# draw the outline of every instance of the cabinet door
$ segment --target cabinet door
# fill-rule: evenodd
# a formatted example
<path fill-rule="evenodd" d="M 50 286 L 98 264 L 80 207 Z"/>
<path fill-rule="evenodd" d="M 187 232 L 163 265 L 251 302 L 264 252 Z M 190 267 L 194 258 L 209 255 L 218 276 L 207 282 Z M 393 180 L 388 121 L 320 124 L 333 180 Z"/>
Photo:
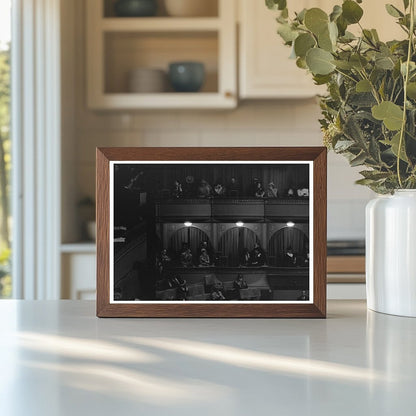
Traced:
<path fill-rule="evenodd" d="M 239 85 L 241 98 L 303 98 L 326 92 L 324 87 L 318 87 L 314 85 L 310 75 L 297 67 L 294 60 L 289 58 L 292 50 L 284 45 L 282 40 L 277 34 L 277 24 L 275 20 L 277 12 L 268 10 L 263 0 L 238 0 L 240 20 L 240 29 L 239 72 L 240 78 Z M 396 38 L 401 39 L 404 34 L 391 16 L 387 14 L 384 3 L 379 0 L 366 0 L 361 5 L 364 10 L 364 15 L 361 23 L 364 27 L 377 29 L 381 39 L 385 41 Z M 299 0 L 289 5 L 291 12 L 313 7 L 319 7 L 329 13 L 335 4 L 342 4 L 341 0 Z M 395 5 L 400 9 L 404 8 L 402 0 L 392 0 L 388 2 Z M 349 27 L 350 31 L 357 34 L 361 31 L 357 24 Z"/>
<path fill-rule="evenodd" d="M 282 40 L 277 34 L 276 12 L 268 10 L 264 1 L 239 0 L 240 26 L 240 48 L 239 52 L 240 68 L 240 98 L 299 98 L 312 97 L 319 93 L 322 89 L 314 85 L 310 74 L 296 66 L 295 61 L 289 58 L 292 50 L 283 44 Z M 332 8 L 329 0 L 300 0 L 296 2 L 296 10 L 313 7 L 320 7 L 328 11 Z"/>
<path fill-rule="evenodd" d="M 96 283 L 96 255 L 93 253 L 65 253 L 62 257 L 62 299 L 83 300 L 91 300 L 95 299 Z"/>

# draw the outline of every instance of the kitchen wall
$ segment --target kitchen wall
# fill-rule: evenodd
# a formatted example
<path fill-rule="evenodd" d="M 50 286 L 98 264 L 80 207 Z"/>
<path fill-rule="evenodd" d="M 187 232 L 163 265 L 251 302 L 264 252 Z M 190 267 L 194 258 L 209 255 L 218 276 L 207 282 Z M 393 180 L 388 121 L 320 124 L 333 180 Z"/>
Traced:
<path fill-rule="evenodd" d="M 83 0 L 75 0 L 72 6 L 65 10 L 68 26 L 63 28 L 63 101 L 64 109 L 63 132 L 63 185 L 68 191 L 63 197 L 63 217 L 73 215 L 77 200 L 85 196 L 93 196 L 95 191 L 95 147 L 100 146 L 306 146 L 321 145 L 321 135 L 318 122 L 319 108 L 315 100 L 251 101 L 241 102 L 238 108 L 232 111 L 187 111 L 94 112 L 86 109 L 85 66 L 85 30 Z M 357 170 L 352 170 L 344 159 L 331 153 L 328 160 L 328 237 L 332 239 L 364 238 L 364 206 L 373 195 L 365 188 L 353 184 L 358 177 Z M 69 220 L 63 227 L 63 239 L 68 241 L 78 238 Z M 71 19 L 76 25 L 70 25 Z"/>

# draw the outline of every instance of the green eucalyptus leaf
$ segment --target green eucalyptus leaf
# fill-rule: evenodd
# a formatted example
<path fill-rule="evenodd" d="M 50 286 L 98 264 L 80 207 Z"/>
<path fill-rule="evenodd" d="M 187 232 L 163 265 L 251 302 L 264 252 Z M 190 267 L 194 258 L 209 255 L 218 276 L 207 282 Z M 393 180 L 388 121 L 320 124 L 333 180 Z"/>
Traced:
<path fill-rule="evenodd" d="M 288 19 L 289 15 L 288 9 L 286 8 L 284 8 L 281 12 L 281 18 L 286 19 Z"/>
<path fill-rule="evenodd" d="M 280 24 L 288 24 L 288 19 L 281 14 L 281 15 L 276 18 L 276 21 Z"/>
<path fill-rule="evenodd" d="M 304 21 L 305 15 L 307 10 L 305 7 L 302 11 L 296 14 L 296 18 L 299 22 L 303 23 Z"/>
<path fill-rule="evenodd" d="M 359 70 L 362 70 L 368 63 L 368 62 L 364 57 L 356 53 L 351 56 L 349 61 L 351 65 L 355 68 Z"/>
<path fill-rule="evenodd" d="M 388 13 L 392 16 L 397 18 L 405 16 L 404 15 L 401 11 L 391 4 L 386 4 L 385 7 Z"/>
<path fill-rule="evenodd" d="M 296 56 L 304 58 L 305 57 L 307 52 L 316 45 L 316 42 L 313 36 L 309 33 L 301 33 L 295 40 L 294 44 L 294 48 L 296 55 Z"/>
<path fill-rule="evenodd" d="M 375 41 L 373 37 L 373 35 L 371 31 L 372 30 L 364 29 L 363 28 L 362 34 L 363 32 L 363 36 L 365 40 L 365 41 L 371 45 L 372 45 L 376 42 Z"/>
<path fill-rule="evenodd" d="M 374 180 L 372 179 L 360 179 L 355 181 L 355 184 L 360 185 L 369 186 L 373 184 L 374 182 Z"/>
<path fill-rule="evenodd" d="M 405 10 L 409 7 L 409 0 L 403 0 L 403 3 Z"/>
<path fill-rule="evenodd" d="M 359 172 L 364 178 L 368 179 L 377 180 L 375 181 L 388 178 L 391 174 L 390 172 L 382 172 L 375 170 L 370 170 L 368 171 L 363 171 Z"/>
<path fill-rule="evenodd" d="M 272 10 L 282 10 L 286 8 L 287 6 L 287 1 L 285 0 L 265 0 L 265 3 L 268 8 Z"/>
<path fill-rule="evenodd" d="M 351 70 L 352 68 L 352 66 L 350 62 L 349 61 L 339 60 L 333 60 L 332 63 L 338 68 L 342 70 Z"/>
<path fill-rule="evenodd" d="M 416 82 L 411 82 L 407 84 L 407 97 L 411 99 L 416 100 Z"/>
<path fill-rule="evenodd" d="M 375 119 L 383 121 L 383 122 L 387 129 L 394 131 L 400 130 L 402 125 L 403 111 L 400 106 L 397 105 L 390 101 L 384 101 L 379 104 L 374 106 L 372 109 L 372 114 Z"/>
<path fill-rule="evenodd" d="M 371 31 L 373 38 L 376 42 L 379 42 L 380 41 L 377 30 L 375 29 L 371 29 Z"/>
<path fill-rule="evenodd" d="M 352 66 L 348 61 L 334 60 L 332 61 L 331 61 L 336 67 L 345 71 L 347 71 L 351 70 Z"/>
<path fill-rule="evenodd" d="M 361 152 L 359 155 L 354 158 L 353 157 L 350 161 L 350 166 L 353 167 L 359 166 L 363 164 L 366 161 L 367 157 L 365 153 L 366 152 Z"/>
<path fill-rule="evenodd" d="M 354 145 L 354 142 L 350 140 L 338 140 L 334 146 L 334 151 L 338 153 L 344 152 L 348 150 L 350 147 Z"/>
<path fill-rule="evenodd" d="M 382 143 L 388 145 L 386 146 L 390 146 L 392 152 L 397 158 L 399 153 L 400 137 L 400 132 L 399 132 L 395 135 L 394 135 L 391 141 L 387 141 L 385 140 L 381 141 Z M 409 161 L 406 153 L 405 146 L 405 140 L 403 140 L 402 145 L 400 148 L 400 155 L 399 157 L 402 161 L 407 162 Z"/>
<path fill-rule="evenodd" d="M 333 59 L 333 55 L 329 52 L 319 48 L 313 48 L 308 51 L 306 55 L 306 62 L 310 71 L 315 75 L 317 74 L 321 75 L 325 75 L 329 74 L 334 71 L 335 65 L 332 63 Z"/>
<path fill-rule="evenodd" d="M 331 81 L 331 77 L 329 74 L 325 75 L 314 74 L 313 79 L 316 85 L 323 85 L 328 83 Z"/>
<path fill-rule="evenodd" d="M 301 68 L 302 69 L 308 69 L 305 58 L 303 57 L 299 57 L 296 59 L 296 63 L 297 67 Z"/>
<path fill-rule="evenodd" d="M 329 22 L 328 16 L 322 9 L 318 8 L 312 8 L 307 10 L 305 14 L 304 23 L 309 30 L 316 35 L 318 35 L 326 30 L 327 30 L 328 20 Z"/>
<path fill-rule="evenodd" d="M 371 92 L 372 88 L 371 89 L 371 84 L 368 80 L 364 79 L 363 79 L 356 84 L 356 90 L 358 93 L 367 92 Z"/>
<path fill-rule="evenodd" d="M 296 30 L 292 29 L 291 25 L 284 23 L 285 24 L 280 24 L 277 31 L 278 33 L 287 44 L 289 44 L 294 41 L 297 37 L 298 36 L 298 32 Z"/>
<path fill-rule="evenodd" d="M 379 166 L 381 161 L 381 155 L 380 150 L 377 139 L 373 136 L 371 136 L 369 142 L 369 152 L 375 166 Z"/>
<path fill-rule="evenodd" d="M 348 31 L 345 31 L 344 35 L 338 38 L 338 41 L 342 43 L 349 43 L 352 41 L 357 39 L 355 35 L 352 33 Z M 339 28 L 337 24 L 337 28 L 339 32 Z"/>
<path fill-rule="evenodd" d="M 341 37 L 345 35 L 347 27 L 348 27 L 348 23 L 342 14 L 341 16 L 339 16 L 336 22 L 339 33 Z"/>
<path fill-rule="evenodd" d="M 335 5 L 333 8 L 333 10 L 329 16 L 331 22 L 335 22 L 342 14 L 342 7 L 338 5 Z"/>
<path fill-rule="evenodd" d="M 363 15 L 363 10 L 355 1 L 349 0 L 345 0 L 342 6 L 343 11 L 342 15 L 349 24 L 353 24 L 358 23 Z"/>
<path fill-rule="evenodd" d="M 375 60 L 375 63 L 376 67 L 377 67 L 384 70 L 393 70 L 395 65 L 395 63 L 393 59 L 393 57 L 379 56 L 377 56 Z"/>
<path fill-rule="evenodd" d="M 336 46 L 339 32 L 338 33 L 338 28 L 335 22 L 329 22 L 328 26 L 329 34 L 331 41 L 334 46 Z"/>
<path fill-rule="evenodd" d="M 328 27 L 325 31 L 321 32 L 318 36 L 318 44 L 320 48 L 325 50 L 329 52 L 333 52 L 334 50 L 334 45 L 332 41 L 330 35 Z"/>
<path fill-rule="evenodd" d="M 400 70 L 401 73 L 404 77 L 406 74 L 406 70 L 407 70 L 406 66 L 406 62 L 402 62 L 404 63 L 401 63 Z M 416 66 L 415 62 L 412 62 L 412 60 L 409 64 L 409 73 L 411 73 L 415 71 L 416 70 Z"/>

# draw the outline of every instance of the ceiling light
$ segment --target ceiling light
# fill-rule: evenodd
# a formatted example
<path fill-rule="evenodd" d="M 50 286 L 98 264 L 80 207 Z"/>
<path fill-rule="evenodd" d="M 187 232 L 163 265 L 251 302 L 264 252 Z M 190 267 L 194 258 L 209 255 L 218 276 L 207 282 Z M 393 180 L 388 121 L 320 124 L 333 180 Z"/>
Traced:
<path fill-rule="evenodd" d="M 236 226 L 239 227 L 243 227 L 244 225 L 245 224 L 241 221 L 237 221 L 239 222 L 236 222 Z"/>
<path fill-rule="evenodd" d="M 185 224 L 184 225 L 187 227 L 191 227 L 193 225 L 192 222 L 187 221 L 183 223 Z"/>
<path fill-rule="evenodd" d="M 287 227 L 294 227 L 295 225 L 295 223 L 291 221 L 290 221 L 286 223 Z"/>

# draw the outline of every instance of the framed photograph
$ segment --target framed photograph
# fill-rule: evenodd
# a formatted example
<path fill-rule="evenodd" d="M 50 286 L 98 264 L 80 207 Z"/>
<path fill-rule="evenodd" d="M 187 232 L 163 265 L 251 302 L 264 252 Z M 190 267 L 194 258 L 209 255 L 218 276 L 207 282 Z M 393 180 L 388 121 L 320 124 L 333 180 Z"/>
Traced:
<path fill-rule="evenodd" d="M 326 312 L 326 149 L 322 147 L 187 148 L 97 148 L 97 317 L 228 317 L 267 318 L 282 317 L 325 318 Z"/>

